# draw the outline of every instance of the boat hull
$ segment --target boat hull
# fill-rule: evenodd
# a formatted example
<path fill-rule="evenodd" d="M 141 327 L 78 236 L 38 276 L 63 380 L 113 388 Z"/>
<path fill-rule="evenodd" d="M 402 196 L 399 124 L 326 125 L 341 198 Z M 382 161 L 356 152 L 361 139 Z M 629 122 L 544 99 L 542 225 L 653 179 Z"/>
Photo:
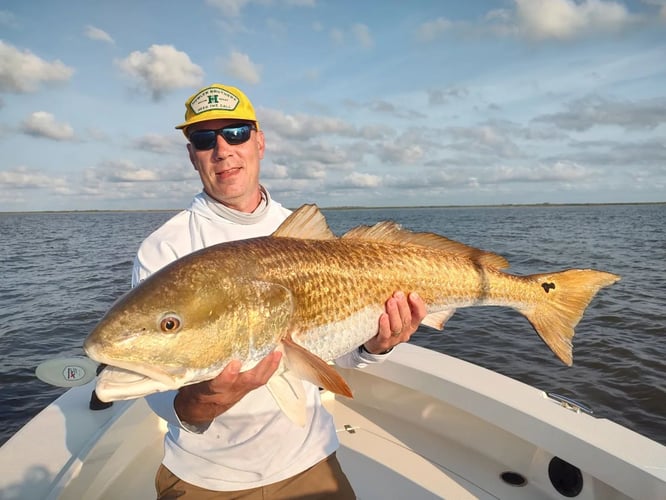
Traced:
<path fill-rule="evenodd" d="M 666 498 L 666 447 L 610 421 L 568 409 L 539 390 L 499 374 L 455 358 L 412 345 L 400 345 L 385 363 L 371 365 L 362 370 L 342 370 L 356 397 L 352 400 L 326 393 L 321 396 L 326 407 L 333 414 L 341 443 L 337 456 L 360 498 L 468 498 L 561 499 L 552 482 L 575 483 L 580 475 L 580 490 L 574 499 Z M 40 413 L 0 448 L 0 498 L 4 500 L 24 498 L 81 499 L 154 498 L 154 475 L 162 457 L 165 423 L 152 413 L 143 399 L 118 402 L 106 410 L 92 411 L 87 408 L 93 383 L 71 389 Z"/>

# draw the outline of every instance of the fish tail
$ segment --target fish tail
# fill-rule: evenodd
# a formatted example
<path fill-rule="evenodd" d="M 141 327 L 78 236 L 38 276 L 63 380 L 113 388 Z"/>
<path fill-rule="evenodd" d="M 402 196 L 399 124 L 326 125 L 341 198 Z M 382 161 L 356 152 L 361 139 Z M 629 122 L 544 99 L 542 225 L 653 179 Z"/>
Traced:
<path fill-rule="evenodd" d="M 572 341 L 575 327 L 581 319 L 586 308 L 599 290 L 614 283 L 619 280 L 620 276 L 610 273 L 587 269 L 573 269 L 555 273 L 531 275 L 527 278 L 536 282 L 540 290 L 541 298 L 536 305 L 520 310 L 530 322 L 541 338 L 562 362 L 569 366 L 573 364 Z"/>

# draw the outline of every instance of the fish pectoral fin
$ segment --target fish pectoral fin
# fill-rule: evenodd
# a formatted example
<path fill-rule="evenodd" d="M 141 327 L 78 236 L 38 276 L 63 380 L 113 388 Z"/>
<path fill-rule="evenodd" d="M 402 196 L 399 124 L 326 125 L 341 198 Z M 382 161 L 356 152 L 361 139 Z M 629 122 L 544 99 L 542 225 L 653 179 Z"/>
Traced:
<path fill-rule="evenodd" d="M 438 330 L 443 330 L 445 324 L 456 311 L 456 308 L 447 309 L 426 315 L 421 322 L 421 324 L 434 328 Z"/>
<path fill-rule="evenodd" d="M 284 370 L 277 373 L 270 378 L 267 384 L 267 388 L 275 400 L 277 404 L 289 419 L 297 425 L 304 427 L 306 422 L 306 398 L 302 380 L 297 377 L 294 373 Z"/>
<path fill-rule="evenodd" d="M 350 388 L 342 376 L 337 372 L 335 368 L 327 363 L 322 359 L 294 342 L 290 337 L 286 337 L 282 342 L 287 368 L 301 378 L 337 394 L 352 398 L 353 396 Z"/>

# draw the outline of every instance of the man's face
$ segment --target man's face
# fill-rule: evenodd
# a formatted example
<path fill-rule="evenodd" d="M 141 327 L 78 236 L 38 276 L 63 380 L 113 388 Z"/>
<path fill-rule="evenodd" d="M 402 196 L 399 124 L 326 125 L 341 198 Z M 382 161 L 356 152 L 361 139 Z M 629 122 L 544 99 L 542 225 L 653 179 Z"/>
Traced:
<path fill-rule="evenodd" d="M 234 209 L 246 212 L 252 212 L 258 205 L 261 198 L 259 184 L 260 163 L 264 155 L 264 136 L 262 131 L 252 131 L 249 141 L 236 145 L 229 145 L 221 135 L 217 134 L 214 148 L 207 150 L 197 150 L 191 143 L 187 145 L 190 159 L 195 169 L 199 173 L 205 192 L 213 198 Z M 207 121 L 194 124 L 187 128 L 188 138 L 195 130 L 218 129 L 243 122 L 243 120 L 225 119 Z"/>

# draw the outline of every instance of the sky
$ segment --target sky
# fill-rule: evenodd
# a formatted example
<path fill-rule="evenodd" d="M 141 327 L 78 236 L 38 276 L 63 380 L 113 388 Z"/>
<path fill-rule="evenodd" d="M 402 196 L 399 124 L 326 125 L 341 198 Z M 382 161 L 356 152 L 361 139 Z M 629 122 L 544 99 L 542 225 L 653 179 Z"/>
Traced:
<path fill-rule="evenodd" d="M 186 207 L 202 185 L 187 156 L 185 136 L 173 128 L 183 120 L 187 97 L 214 81 L 239 87 L 251 98 L 267 143 L 260 177 L 274 199 L 291 208 L 310 202 L 324 207 L 656 202 L 666 201 L 666 0 L 438 0 L 430 1 L 264 0 L 114 1 L 89 0 L 4 0 L 0 5 L 0 211 L 177 209 Z"/>

